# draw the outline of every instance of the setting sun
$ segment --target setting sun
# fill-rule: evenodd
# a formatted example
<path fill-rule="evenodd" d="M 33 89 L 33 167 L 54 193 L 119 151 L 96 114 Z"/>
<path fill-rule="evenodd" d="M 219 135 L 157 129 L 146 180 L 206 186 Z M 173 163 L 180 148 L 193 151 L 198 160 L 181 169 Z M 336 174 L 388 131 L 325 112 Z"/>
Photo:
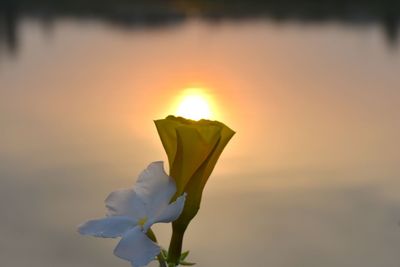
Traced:
<path fill-rule="evenodd" d="M 176 115 L 190 119 L 194 120 L 207 119 L 211 119 L 214 115 L 211 109 L 212 100 L 211 100 L 210 96 L 206 94 L 203 90 L 195 88 L 191 88 L 185 90 L 179 100 Z"/>

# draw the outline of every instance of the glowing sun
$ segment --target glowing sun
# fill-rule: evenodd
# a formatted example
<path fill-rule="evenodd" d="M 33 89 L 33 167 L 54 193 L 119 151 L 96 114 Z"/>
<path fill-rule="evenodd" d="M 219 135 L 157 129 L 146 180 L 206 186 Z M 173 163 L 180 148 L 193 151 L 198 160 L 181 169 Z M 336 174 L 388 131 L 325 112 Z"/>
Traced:
<path fill-rule="evenodd" d="M 176 115 L 186 118 L 194 120 L 207 119 L 211 119 L 214 115 L 211 108 L 212 104 L 212 100 L 210 96 L 204 92 L 204 90 L 196 88 L 190 88 L 185 90 L 184 90 L 182 95 L 178 101 L 178 107 L 176 111 Z"/>

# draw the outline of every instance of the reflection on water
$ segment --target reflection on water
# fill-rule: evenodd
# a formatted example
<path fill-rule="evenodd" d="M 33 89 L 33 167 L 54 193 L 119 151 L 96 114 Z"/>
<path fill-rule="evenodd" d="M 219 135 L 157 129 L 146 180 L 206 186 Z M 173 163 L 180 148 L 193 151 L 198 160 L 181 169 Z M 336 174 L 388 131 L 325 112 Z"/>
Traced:
<path fill-rule="evenodd" d="M 19 35 L 18 26 L 23 18 L 27 17 L 40 19 L 44 28 L 48 27 L 55 19 L 62 17 L 73 17 L 77 19 L 97 19 L 121 26 L 128 27 L 162 27 L 181 24 L 194 16 L 200 17 L 208 22 L 215 22 L 227 19 L 234 20 L 240 20 L 253 18 L 273 20 L 277 22 L 292 21 L 311 23 L 331 21 L 337 21 L 349 24 L 361 25 L 380 24 L 388 43 L 392 46 L 397 46 L 399 29 L 400 5 L 399 1 L 384 0 L 380 1 L 366 0 L 362 1 L 348 0 L 333 1 L 329 0 L 317 1 L 298 0 L 270 1 L 231 1 L 228 6 L 224 1 L 147 1 L 128 1 L 124 0 L 110 1 L 71 1 L 5 0 L 0 3 L 0 46 L 5 45 L 9 53 L 15 53 L 18 47 Z"/>
<path fill-rule="evenodd" d="M 0 50 L 2 47 L 2 45 L 5 45 L 8 52 L 15 53 L 18 45 L 17 40 L 18 36 L 17 36 L 19 17 L 18 19 L 18 15 L 15 5 L 7 5 L 1 9 L 0 18 Z"/>
<path fill-rule="evenodd" d="M 103 199 L 110 191 L 131 185 L 136 175 L 148 162 L 166 158 L 152 122 L 176 108 L 175 101 L 187 87 L 206 88 L 218 107 L 218 117 L 238 132 L 222 156 L 206 189 L 201 211 L 188 231 L 185 247 L 192 250 L 191 259 L 201 266 L 252 266 L 397 267 L 400 260 L 400 228 L 399 166 L 400 106 L 400 55 L 398 51 L 388 52 L 378 24 L 363 27 L 332 22 L 304 26 L 295 22 L 280 24 L 266 20 L 229 20 L 214 24 L 198 18 L 189 18 L 175 27 L 140 28 L 133 32 L 96 21 L 59 17 L 52 22 L 52 38 L 42 31 L 42 20 L 33 18 L 20 19 L 8 15 L 2 34 L 18 52 L 18 58 L 3 57 L 0 62 L 0 223 L 0 257 L 4 266 L 21 267 L 87 267 L 126 266 L 126 262 L 111 256 L 115 241 L 86 238 L 76 234 L 76 225 L 89 217 L 104 215 Z M 169 227 L 155 229 L 165 246 Z"/>

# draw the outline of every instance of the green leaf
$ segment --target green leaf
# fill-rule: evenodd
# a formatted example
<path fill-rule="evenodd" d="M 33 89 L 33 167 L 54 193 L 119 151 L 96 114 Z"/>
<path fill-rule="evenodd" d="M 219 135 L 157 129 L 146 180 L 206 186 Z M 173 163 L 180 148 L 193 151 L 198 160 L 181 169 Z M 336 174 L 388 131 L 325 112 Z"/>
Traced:
<path fill-rule="evenodd" d="M 163 249 L 162 248 L 161 253 L 164 259 L 167 259 L 168 255 L 168 254 L 167 250 Z"/>
<path fill-rule="evenodd" d="M 194 263 L 185 261 L 185 260 L 189 254 L 190 252 L 191 251 L 186 251 L 181 254 L 179 264 L 185 266 L 191 266 L 196 264 Z"/>
<path fill-rule="evenodd" d="M 196 264 L 196 263 L 189 262 L 183 261 L 179 263 L 181 264 L 179 265 L 188 266 L 192 266 Z"/>
<path fill-rule="evenodd" d="M 182 253 L 180 257 L 180 262 L 184 261 L 187 257 L 189 255 L 190 251 L 186 251 Z"/>

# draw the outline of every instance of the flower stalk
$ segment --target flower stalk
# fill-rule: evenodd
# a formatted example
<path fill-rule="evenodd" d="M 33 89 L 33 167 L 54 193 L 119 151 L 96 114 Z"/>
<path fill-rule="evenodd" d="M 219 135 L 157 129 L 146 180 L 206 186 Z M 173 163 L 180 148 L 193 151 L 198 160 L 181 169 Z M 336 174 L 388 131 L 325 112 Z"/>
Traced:
<path fill-rule="evenodd" d="M 174 266 L 178 266 L 179 264 L 180 259 L 182 251 L 184 234 L 187 227 L 186 225 L 173 224 L 172 226 L 173 230 L 169 248 L 168 256 L 167 260 L 170 265 L 169 266 L 169 267 Z"/>

